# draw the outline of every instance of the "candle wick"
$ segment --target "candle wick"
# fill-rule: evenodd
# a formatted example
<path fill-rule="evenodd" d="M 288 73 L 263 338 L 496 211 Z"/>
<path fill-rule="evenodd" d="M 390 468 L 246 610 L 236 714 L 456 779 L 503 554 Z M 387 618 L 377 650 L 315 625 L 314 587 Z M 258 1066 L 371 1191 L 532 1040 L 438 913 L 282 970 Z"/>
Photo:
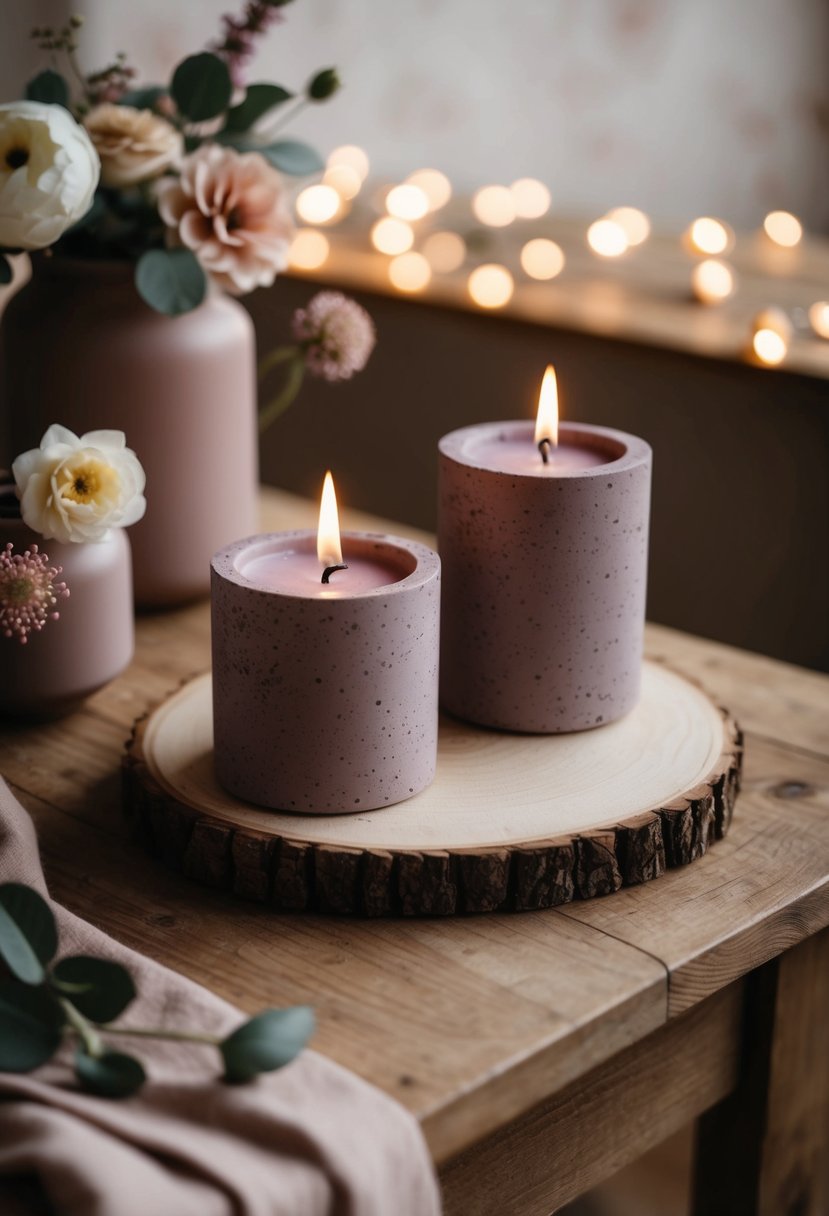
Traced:
<path fill-rule="evenodd" d="M 331 574 L 337 571 L 349 569 L 347 563 L 342 563 L 329 566 L 325 568 L 322 574 L 321 581 L 322 584 L 329 584 Z"/>
<path fill-rule="evenodd" d="M 548 438 L 542 438 L 537 445 L 543 462 L 546 466 L 549 462 L 550 454 L 552 447 L 552 441 Z"/>

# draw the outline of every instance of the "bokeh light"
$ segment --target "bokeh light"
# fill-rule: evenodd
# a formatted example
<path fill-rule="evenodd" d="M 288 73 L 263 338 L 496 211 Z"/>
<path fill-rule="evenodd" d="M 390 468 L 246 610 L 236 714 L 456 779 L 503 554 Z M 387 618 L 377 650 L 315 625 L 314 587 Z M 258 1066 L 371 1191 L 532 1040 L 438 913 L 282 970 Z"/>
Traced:
<path fill-rule="evenodd" d="M 624 232 L 629 246 L 635 247 L 642 244 L 649 237 L 651 230 L 651 223 L 649 217 L 640 209 L 628 206 L 619 206 L 608 212 L 605 218 L 618 224 Z"/>
<path fill-rule="evenodd" d="M 423 243 L 422 251 L 433 270 L 439 273 L 450 273 L 458 269 L 464 262 L 466 255 L 466 243 L 459 234 L 448 231 L 438 231 L 429 235 Z"/>
<path fill-rule="evenodd" d="M 536 238 L 529 241 L 523 246 L 520 256 L 521 265 L 526 274 L 535 279 L 542 280 L 549 280 L 557 276 L 565 266 L 565 256 L 560 246 L 555 242 L 546 238 Z"/>
<path fill-rule="evenodd" d="M 468 282 L 468 291 L 474 302 L 485 308 L 502 308 L 512 297 L 514 285 L 512 276 L 505 266 L 498 264 L 490 263 L 479 266 L 471 272 Z"/>
<path fill-rule="evenodd" d="M 427 196 L 421 188 L 412 184 L 405 183 L 396 186 L 389 190 L 385 200 L 385 206 L 390 215 L 396 218 L 411 221 L 417 220 L 426 215 L 429 209 L 429 201 Z"/>
<path fill-rule="evenodd" d="M 472 208 L 476 217 L 481 223 L 494 227 L 503 227 L 512 223 L 516 215 L 515 205 L 511 191 L 507 187 L 499 185 L 492 185 L 483 187 L 477 191 L 472 200 Z"/>
<path fill-rule="evenodd" d="M 711 217 L 701 217 L 694 220 L 685 234 L 685 243 L 694 252 L 712 255 L 724 253 L 730 248 L 733 242 L 733 232 L 721 221 Z"/>
<path fill-rule="evenodd" d="M 444 206 L 450 200 L 452 193 L 451 184 L 447 176 L 438 170 L 425 168 L 414 172 L 408 176 L 405 183 L 418 187 L 426 196 L 431 211 L 437 210 Z"/>
<path fill-rule="evenodd" d="M 628 241 L 623 228 L 617 222 L 603 217 L 590 225 L 587 232 L 587 241 L 591 249 L 600 256 L 610 258 L 618 257 L 626 252 L 628 248 Z"/>
<path fill-rule="evenodd" d="M 509 189 L 511 194 L 516 217 L 524 219 L 531 219 L 540 218 L 549 210 L 551 203 L 551 195 L 549 189 L 542 182 L 532 178 L 522 178 L 513 182 Z"/>
<path fill-rule="evenodd" d="M 773 366 L 781 363 L 787 354 L 787 342 L 777 331 L 767 328 L 760 328 L 754 332 L 752 340 L 752 348 L 758 359 L 765 364 Z"/>
<path fill-rule="evenodd" d="M 767 235 L 774 243 L 787 248 L 795 247 L 801 240 L 803 235 L 803 229 L 799 220 L 789 212 L 781 210 L 775 210 L 766 215 L 763 224 L 764 229 Z"/>
<path fill-rule="evenodd" d="M 295 234 L 290 247 L 288 258 L 290 267 L 298 269 L 316 269 L 323 265 L 329 254 L 330 250 L 329 241 L 323 233 L 313 229 L 299 229 Z"/>
<path fill-rule="evenodd" d="M 334 188 L 341 197 L 346 200 L 353 199 L 360 191 L 362 184 L 362 180 L 355 169 L 347 165 L 335 165 L 326 169 L 323 178 L 323 183 Z"/>
<path fill-rule="evenodd" d="M 362 183 L 368 175 L 370 168 L 369 158 L 363 149 L 355 145 L 344 145 L 334 149 L 327 158 L 327 165 L 329 169 L 338 166 L 345 166 L 355 171 Z"/>
<path fill-rule="evenodd" d="M 396 255 L 404 253 L 411 248 L 414 242 L 414 234 L 412 228 L 407 222 L 391 217 L 383 217 L 373 224 L 370 235 L 372 243 L 376 249 L 382 253 L 390 255 Z"/>
<path fill-rule="evenodd" d="M 388 272 L 390 280 L 395 287 L 401 291 L 413 293 L 423 290 L 428 284 L 431 278 L 431 269 L 429 263 L 421 253 L 415 252 L 408 252 L 393 258 L 389 264 Z"/>
<path fill-rule="evenodd" d="M 813 330 L 819 336 L 823 338 L 829 339 L 829 301 L 817 301 L 811 305 L 808 311 L 809 320 Z"/>
<path fill-rule="evenodd" d="M 297 213 L 306 223 L 321 224 L 329 222 L 337 216 L 341 207 L 341 200 L 337 191 L 330 185 L 319 183 L 307 187 L 301 191 L 297 197 L 295 206 Z"/>
<path fill-rule="evenodd" d="M 712 258 L 702 260 L 694 266 L 691 275 L 691 287 L 695 299 L 704 304 L 715 304 L 727 299 L 735 290 L 735 276 L 730 266 L 717 259 Z"/>

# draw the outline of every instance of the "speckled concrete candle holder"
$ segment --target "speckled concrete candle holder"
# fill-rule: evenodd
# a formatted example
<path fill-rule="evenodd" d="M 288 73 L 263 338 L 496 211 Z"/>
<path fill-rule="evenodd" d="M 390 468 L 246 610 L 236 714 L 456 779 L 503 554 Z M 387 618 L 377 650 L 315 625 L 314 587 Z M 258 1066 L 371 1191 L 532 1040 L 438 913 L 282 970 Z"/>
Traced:
<path fill-rule="evenodd" d="M 480 452 L 497 441 L 525 442 L 533 450 L 533 423 L 507 422 L 463 428 L 444 437 L 439 444 L 439 547 L 443 571 L 440 693 L 442 705 L 454 715 L 488 727 L 532 733 L 560 733 L 597 727 L 625 715 L 638 701 L 646 593 L 651 449 L 643 440 L 615 430 L 579 424 L 561 424 L 560 442 L 603 453 L 607 461 L 586 468 L 557 471 L 533 464 L 534 472 L 503 472 L 481 465 Z"/>
<path fill-rule="evenodd" d="M 212 630 L 215 770 L 220 783 L 235 796 L 270 808 L 320 814 L 356 812 L 392 805 L 416 794 L 433 780 L 436 764 L 440 570 L 438 555 L 422 545 L 390 536 L 344 533 L 342 540 L 346 562 L 388 565 L 390 583 L 350 594 L 341 575 L 334 575 L 330 585 L 299 594 L 272 590 L 241 572 L 260 559 L 285 553 L 315 554 L 316 536 L 310 532 L 266 535 L 237 542 L 216 554 L 212 562 Z"/>

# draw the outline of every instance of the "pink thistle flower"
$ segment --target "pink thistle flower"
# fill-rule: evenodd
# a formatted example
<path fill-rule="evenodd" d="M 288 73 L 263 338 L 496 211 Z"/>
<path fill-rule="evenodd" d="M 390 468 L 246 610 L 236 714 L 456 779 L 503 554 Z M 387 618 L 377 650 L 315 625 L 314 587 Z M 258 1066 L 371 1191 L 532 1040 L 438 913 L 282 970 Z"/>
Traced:
<path fill-rule="evenodd" d="M 23 553 L 13 554 L 13 543 L 8 543 L 0 553 L 0 632 L 7 638 L 16 637 L 22 645 L 28 642 L 29 633 L 41 631 L 47 621 L 59 619 L 59 612 L 53 610 L 59 598 L 68 597 L 70 593 L 65 583 L 55 581 L 62 572 L 62 567 L 49 566 L 48 555 L 40 552 L 36 543 Z"/>
<path fill-rule="evenodd" d="M 293 337 L 303 345 L 307 367 L 312 373 L 330 381 L 346 380 L 365 367 L 376 342 L 375 327 L 369 314 L 355 301 L 338 292 L 324 291 L 314 296 L 306 307 L 295 312 L 292 322 Z"/>

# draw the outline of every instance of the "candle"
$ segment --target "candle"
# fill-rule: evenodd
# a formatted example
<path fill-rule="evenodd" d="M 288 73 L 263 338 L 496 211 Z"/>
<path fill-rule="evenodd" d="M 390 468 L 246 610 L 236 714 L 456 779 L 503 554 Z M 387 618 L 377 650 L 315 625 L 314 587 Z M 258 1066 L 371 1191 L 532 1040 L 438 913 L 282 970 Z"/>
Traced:
<path fill-rule="evenodd" d="M 488 727 L 538 733 L 557 733 L 592 728 L 612 721 L 629 711 L 638 700 L 645 604 L 651 453 L 645 441 L 619 431 L 583 424 L 558 424 L 556 381 L 549 368 L 542 387 L 535 428 L 531 422 L 490 423 L 464 428 L 445 436 L 439 443 L 439 548 L 443 565 L 441 701 L 454 715 Z"/>
<path fill-rule="evenodd" d="M 236 797 L 275 809 L 321 814 L 356 812 L 392 805 L 422 790 L 434 779 L 437 743 L 437 688 L 440 562 L 434 551 L 408 540 L 377 534 L 339 533 L 333 482 L 327 476 L 318 531 L 261 535 L 236 542 L 213 556 L 211 593 L 214 683 L 214 754 L 217 780 Z"/>

